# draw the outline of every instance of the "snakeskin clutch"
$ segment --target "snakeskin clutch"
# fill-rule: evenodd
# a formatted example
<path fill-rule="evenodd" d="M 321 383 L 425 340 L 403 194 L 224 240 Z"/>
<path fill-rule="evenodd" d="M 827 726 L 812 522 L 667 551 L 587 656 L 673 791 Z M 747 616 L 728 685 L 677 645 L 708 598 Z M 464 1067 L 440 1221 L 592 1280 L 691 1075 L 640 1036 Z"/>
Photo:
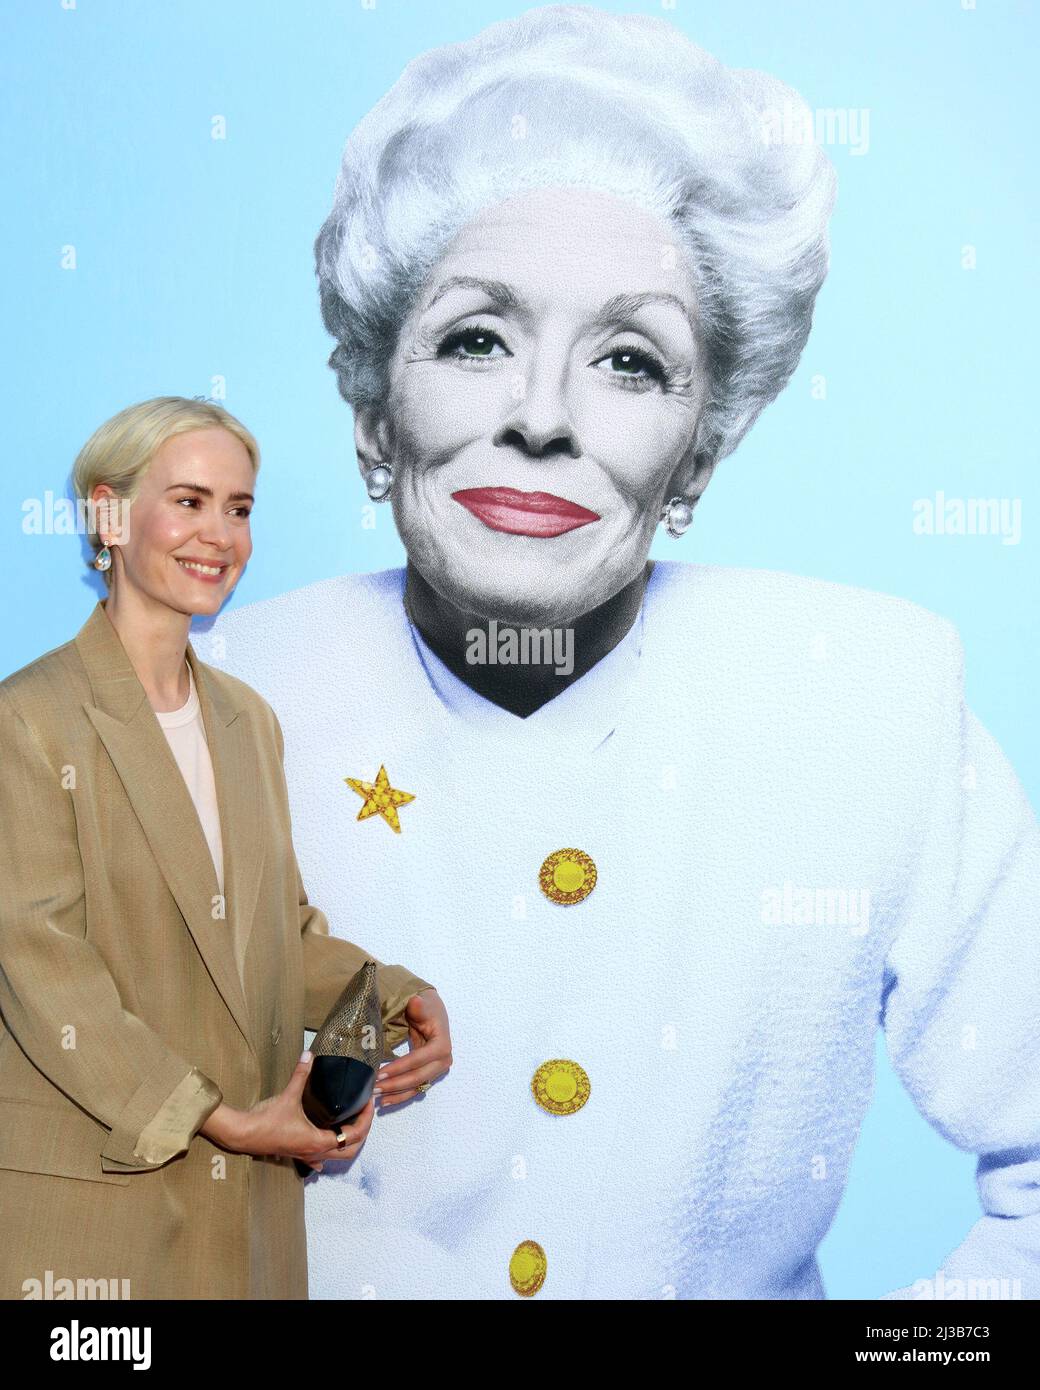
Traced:
<path fill-rule="evenodd" d="M 351 979 L 329 1013 L 309 1047 L 314 1057 L 302 1100 L 303 1108 L 311 1122 L 320 1128 L 334 1128 L 359 1113 L 370 1098 L 384 1050 L 384 1036 L 375 962 L 368 960 Z"/>

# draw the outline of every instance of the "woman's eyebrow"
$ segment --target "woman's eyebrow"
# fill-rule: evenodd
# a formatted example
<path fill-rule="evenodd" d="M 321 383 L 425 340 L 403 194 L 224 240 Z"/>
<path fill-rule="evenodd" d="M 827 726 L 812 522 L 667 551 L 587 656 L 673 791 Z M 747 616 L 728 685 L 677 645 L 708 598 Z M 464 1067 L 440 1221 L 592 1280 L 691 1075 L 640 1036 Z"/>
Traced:
<path fill-rule="evenodd" d="M 520 298 L 512 287 L 501 281 L 470 275 L 456 275 L 448 278 L 440 285 L 426 306 L 427 311 L 433 307 L 444 294 L 455 288 L 470 288 L 482 291 L 495 303 L 504 309 L 516 309 L 520 307 Z"/>
<path fill-rule="evenodd" d="M 168 491 L 181 489 L 194 491 L 211 498 L 215 495 L 212 489 L 204 485 L 192 482 L 183 482 L 170 485 L 164 491 Z M 228 494 L 228 501 L 247 500 L 251 502 L 255 500 L 253 494 L 246 492 L 234 492 Z"/>
<path fill-rule="evenodd" d="M 642 308 L 657 305 L 669 306 L 678 310 L 695 336 L 697 330 L 690 308 L 679 296 L 669 292 L 640 292 L 636 293 L 621 293 L 611 297 L 593 318 L 593 328 L 603 328 L 613 326 L 628 320 Z"/>
<path fill-rule="evenodd" d="M 667 292 L 648 292 L 622 293 L 612 296 L 594 316 L 591 327 L 598 329 L 614 326 L 626 321 L 642 308 L 655 305 L 669 306 L 679 311 L 687 323 L 692 333 L 696 336 L 696 326 L 689 306 L 677 295 Z M 502 281 L 469 275 L 456 275 L 448 278 L 439 286 L 427 305 L 426 310 L 431 310 L 441 297 L 453 289 L 464 288 L 479 290 L 501 309 L 516 310 L 523 307 L 523 301 L 514 288 Z"/>

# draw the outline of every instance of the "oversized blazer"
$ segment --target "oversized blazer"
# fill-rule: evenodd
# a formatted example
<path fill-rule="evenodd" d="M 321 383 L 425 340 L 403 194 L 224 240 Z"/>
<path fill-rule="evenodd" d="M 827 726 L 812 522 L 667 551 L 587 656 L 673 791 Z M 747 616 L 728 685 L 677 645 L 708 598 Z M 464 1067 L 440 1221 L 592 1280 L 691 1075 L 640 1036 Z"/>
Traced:
<path fill-rule="evenodd" d="M 0 870 L 0 1211 L 0 1295 L 6 1298 L 109 1295 L 126 1298 L 306 1298 L 307 1284 L 302 1182 L 291 1160 L 228 1153 L 197 1132 L 222 1099 L 241 1110 L 284 1089 L 304 1046 L 304 1028 L 316 1029 L 367 952 L 330 934 L 327 919 L 306 897 L 292 845 L 281 731 L 270 706 L 242 681 L 201 662 L 188 644 L 214 771 L 224 850 L 224 898 L 187 784 L 102 602 L 75 638 L 0 682 Z M 429 984 L 400 966 L 379 964 L 387 1058 L 408 1033 L 401 1014 L 409 998 Z M 242 977 L 236 964 L 233 942 L 239 932 L 245 945 Z"/>

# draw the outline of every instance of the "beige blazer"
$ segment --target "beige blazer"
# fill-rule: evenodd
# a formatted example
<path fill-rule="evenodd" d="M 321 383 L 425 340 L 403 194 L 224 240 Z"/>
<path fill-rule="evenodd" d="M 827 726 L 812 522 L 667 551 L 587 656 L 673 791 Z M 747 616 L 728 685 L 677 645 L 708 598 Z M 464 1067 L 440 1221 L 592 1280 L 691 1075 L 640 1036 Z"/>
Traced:
<path fill-rule="evenodd" d="M 302 1181 L 290 1160 L 228 1154 L 196 1132 L 222 1099 L 243 1110 L 284 1088 L 304 1046 L 304 1027 L 315 1030 L 367 952 L 329 934 L 325 916 L 307 901 L 293 851 L 279 723 L 264 699 L 240 681 L 200 662 L 188 645 L 213 764 L 225 858 L 224 902 L 198 815 L 162 729 L 101 602 L 75 638 L 0 682 L 0 1116 L 0 1295 L 9 1299 L 103 1287 L 119 1298 L 306 1298 L 307 1290 Z M 397 965 L 379 966 L 388 1056 L 407 1035 L 403 1007 L 427 982 Z M 235 932 L 245 941 L 244 988 L 232 950 Z"/>

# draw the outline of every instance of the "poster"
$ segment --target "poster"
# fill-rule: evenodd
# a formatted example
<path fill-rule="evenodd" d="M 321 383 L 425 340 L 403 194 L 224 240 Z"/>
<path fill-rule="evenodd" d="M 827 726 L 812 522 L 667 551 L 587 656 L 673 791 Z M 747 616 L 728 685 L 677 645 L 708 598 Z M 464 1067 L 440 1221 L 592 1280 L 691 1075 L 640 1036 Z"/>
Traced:
<path fill-rule="evenodd" d="M 452 1070 L 398 1113 L 379 1116 L 352 1173 L 323 1171 L 305 1182 L 311 1298 L 758 1299 L 951 1299 L 943 1263 L 982 1218 L 1021 1222 L 1024 1262 L 978 1257 L 983 1299 L 1036 1298 L 1037 1035 L 1032 841 L 1009 809 L 1018 785 L 1037 804 L 1035 475 L 1029 425 L 1034 217 L 1027 110 L 1037 19 L 1029 3 L 689 3 L 532 7 L 496 0 L 131 5 L 128 0 L 55 0 L 6 8 L 8 439 L 2 479 L 13 590 L 3 637 L 5 675 L 74 638 L 107 590 L 69 471 L 88 436 L 126 406 L 163 396 L 213 402 L 244 423 L 260 445 L 249 557 L 217 617 L 208 595 L 190 631 L 198 660 L 254 686 L 282 721 L 296 853 L 308 895 L 338 935 L 438 986 L 452 1024 Z M 870 1002 L 897 1007 L 896 960 L 916 991 L 896 1025 L 911 1096 L 878 1030 L 869 1054 L 860 1045 Z M 815 1080 L 767 1097 L 794 1034 L 816 1007 L 821 1031 L 801 1043 Z M 405 700 L 421 672 L 444 724 Z M 1018 1174 L 975 1182 L 983 1150 Z M 970 729 L 954 713 L 960 644 Z M 620 1043 L 616 1021 L 627 998 L 640 1014 Z M 523 641 L 551 628 L 540 662 Z"/>

